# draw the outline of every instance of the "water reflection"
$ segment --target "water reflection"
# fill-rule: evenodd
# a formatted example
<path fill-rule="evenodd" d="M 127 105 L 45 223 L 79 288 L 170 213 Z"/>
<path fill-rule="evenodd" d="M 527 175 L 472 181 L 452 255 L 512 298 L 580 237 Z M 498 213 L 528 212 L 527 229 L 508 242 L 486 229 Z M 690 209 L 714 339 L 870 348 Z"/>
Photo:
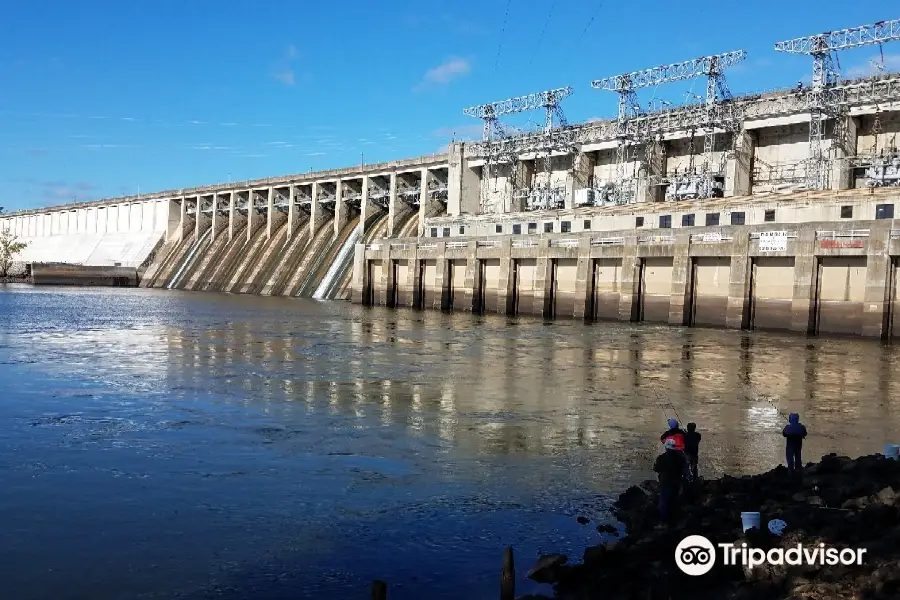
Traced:
<path fill-rule="evenodd" d="M 222 560 L 214 550 L 228 544 L 237 564 L 264 550 L 297 561 L 298 539 L 327 538 L 318 555 L 321 571 L 358 568 L 330 555 L 368 543 L 400 561 L 357 561 L 377 576 L 406 581 L 406 593 L 441 598 L 439 584 L 426 589 L 411 583 L 416 570 L 468 569 L 473 574 L 472 590 L 495 589 L 493 554 L 503 543 L 538 544 L 577 553 L 590 529 L 571 531 L 544 516 L 570 513 L 591 497 L 614 493 L 647 475 L 668 415 L 697 422 L 703 435 L 701 470 L 706 474 L 758 472 L 782 460 L 782 415 L 799 411 L 810 430 L 807 457 L 834 451 L 856 454 L 878 451 L 898 430 L 896 348 L 869 341 L 830 340 L 728 331 L 512 319 L 381 309 L 300 300 L 142 290 L 46 291 L 27 288 L 1 295 L 0 362 L 22 369 L 4 415 L 24 420 L 0 439 L 9 461 L 67 465 L 73 495 L 67 508 L 53 509 L 75 536 L 88 536 L 97 500 L 78 485 L 113 493 L 85 474 L 87 468 L 154 479 L 155 507 L 179 504 L 186 488 L 205 512 L 192 512 L 184 527 L 207 541 L 208 549 L 179 555 L 197 582 Z M 51 415 L 78 413 L 83 420 L 53 429 L 31 426 Z M 215 509 L 248 526 L 239 544 L 229 526 L 206 513 Z M 23 531 L 45 527 L 41 517 L 24 510 L 14 514 Z M 147 579 L 146 588 L 184 580 L 186 571 Z M 147 492 L 117 490 L 113 496 L 140 505 Z M 326 590 L 339 594 L 360 582 L 346 577 Z M 172 546 L 164 532 L 132 531 L 124 530 Z M 360 533 L 351 539 L 332 530 L 338 523 Z M 49 447 L 35 433 L 61 432 Z M 70 548 L 70 575 L 84 550 Z M 116 552 L 95 548 L 112 567 Z M 105 453 L 69 455 L 70 446 Z M 511 504 L 532 512 L 505 514 Z M 483 538 L 473 542 L 475 522 Z"/>

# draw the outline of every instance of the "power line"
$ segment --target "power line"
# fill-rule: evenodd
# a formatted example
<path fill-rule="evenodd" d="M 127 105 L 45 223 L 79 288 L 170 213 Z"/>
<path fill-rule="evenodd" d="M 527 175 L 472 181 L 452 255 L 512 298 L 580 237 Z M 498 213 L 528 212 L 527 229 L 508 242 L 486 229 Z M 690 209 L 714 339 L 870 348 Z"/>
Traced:
<path fill-rule="evenodd" d="M 533 46 L 533 50 L 537 50 L 541 43 L 543 39 L 550 21 L 551 21 L 554 9 L 556 4 L 556 0 L 552 1 L 549 12 L 537 40 Z M 534 52 L 532 52 L 528 65 L 530 67 L 533 61 L 534 57 Z"/>
<path fill-rule="evenodd" d="M 494 74 L 496 75 L 498 68 L 499 64 L 499 60 L 501 52 L 503 39 L 508 18 L 511 0 L 507 0 L 507 2 L 502 26 L 498 44 L 498 48 L 495 63 L 495 69 Z"/>
<path fill-rule="evenodd" d="M 585 35 L 596 18 L 599 15 L 600 11 L 604 5 L 605 0 L 601 0 L 598 5 L 593 14 L 588 21 L 578 40 L 576 44 L 580 44 Z"/>

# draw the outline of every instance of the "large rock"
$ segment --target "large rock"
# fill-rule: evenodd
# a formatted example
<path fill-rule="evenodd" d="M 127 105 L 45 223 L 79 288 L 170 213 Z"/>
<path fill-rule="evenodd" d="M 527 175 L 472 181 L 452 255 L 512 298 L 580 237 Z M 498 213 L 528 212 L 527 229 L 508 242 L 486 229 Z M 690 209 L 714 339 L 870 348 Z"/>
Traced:
<path fill-rule="evenodd" d="M 900 462 L 877 455 L 853 459 L 832 454 L 808 465 L 802 477 L 790 477 L 783 466 L 756 476 L 700 481 L 690 487 L 690 503 L 683 506 L 674 526 L 661 526 L 656 513 L 657 485 L 650 480 L 623 492 L 614 508 L 629 534 L 616 543 L 586 549 L 583 566 L 567 567 L 561 556 L 543 557 L 532 571 L 544 580 L 553 582 L 558 596 L 573 600 L 601 598 L 605 600 L 647 599 L 738 600 L 775 600 L 809 598 L 851 600 L 900 598 L 900 492 Z M 692 577 L 682 573 L 675 562 L 675 548 L 686 535 L 703 535 L 715 544 L 730 541 L 762 549 L 795 547 L 798 542 L 811 549 L 821 543 L 838 548 L 867 548 L 862 566 L 797 565 L 763 565 L 750 570 L 738 565 L 723 565 L 719 551 L 715 566 L 704 576 Z M 762 517 L 761 530 L 741 531 L 741 511 L 759 511 Z M 781 537 L 768 533 L 768 520 L 783 519 L 787 525 Z"/>
<path fill-rule="evenodd" d="M 567 555 L 555 554 L 549 555 L 541 555 L 526 575 L 526 577 L 538 583 L 553 583 L 559 580 L 559 575 L 561 571 L 561 567 L 568 561 Z"/>

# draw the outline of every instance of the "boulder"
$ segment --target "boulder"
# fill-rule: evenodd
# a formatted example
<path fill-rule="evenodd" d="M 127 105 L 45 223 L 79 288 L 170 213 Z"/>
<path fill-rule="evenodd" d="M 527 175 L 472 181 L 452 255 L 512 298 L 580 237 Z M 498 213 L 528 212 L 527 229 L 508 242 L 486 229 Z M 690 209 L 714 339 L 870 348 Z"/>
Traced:
<path fill-rule="evenodd" d="M 536 562 L 527 573 L 526 577 L 538 583 L 556 583 L 559 579 L 560 569 L 568 560 L 567 555 L 555 554 L 540 556 Z"/>
<path fill-rule="evenodd" d="M 613 510 L 629 534 L 615 543 L 595 546 L 584 551 L 584 566 L 568 567 L 562 554 L 542 558 L 529 575 L 532 580 L 553 582 L 557 598 L 620 600 L 635 598 L 665 598 L 774 600 L 795 599 L 862 600 L 866 598 L 900 598 L 900 463 L 877 455 L 852 458 L 832 454 L 808 465 L 802 477 L 790 477 L 783 466 L 755 476 L 702 480 L 692 484 L 674 524 L 661 526 L 656 512 L 657 492 L 656 482 L 646 482 L 622 492 Z M 867 553 L 861 566 L 797 565 L 761 565 L 751 570 L 739 565 L 724 565 L 719 550 L 714 568 L 702 577 L 687 576 L 675 564 L 675 547 L 688 535 L 703 535 L 714 544 L 730 541 L 750 548 L 786 550 L 800 544 L 811 549 L 822 543 L 835 548 L 867 548 Z M 741 511 L 760 511 L 763 528 L 742 533 Z M 787 524 L 782 536 L 771 535 L 766 526 L 770 520 L 778 518 Z M 612 533 L 616 528 L 600 526 L 597 531 Z"/>

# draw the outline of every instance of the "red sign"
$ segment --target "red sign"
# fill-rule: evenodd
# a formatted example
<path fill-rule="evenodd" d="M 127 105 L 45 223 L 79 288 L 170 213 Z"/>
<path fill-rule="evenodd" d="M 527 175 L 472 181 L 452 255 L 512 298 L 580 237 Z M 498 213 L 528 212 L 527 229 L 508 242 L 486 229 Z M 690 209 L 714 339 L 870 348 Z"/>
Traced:
<path fill-rule="evenodd" d="M 821 240 L 819 243 L 821 249 L 833 249 L 856 248 L 864 248 L 865 246 L 864 240 L 860 239 L 851 239 L 847 240 L 837 239 L 832 240 Z"/>

